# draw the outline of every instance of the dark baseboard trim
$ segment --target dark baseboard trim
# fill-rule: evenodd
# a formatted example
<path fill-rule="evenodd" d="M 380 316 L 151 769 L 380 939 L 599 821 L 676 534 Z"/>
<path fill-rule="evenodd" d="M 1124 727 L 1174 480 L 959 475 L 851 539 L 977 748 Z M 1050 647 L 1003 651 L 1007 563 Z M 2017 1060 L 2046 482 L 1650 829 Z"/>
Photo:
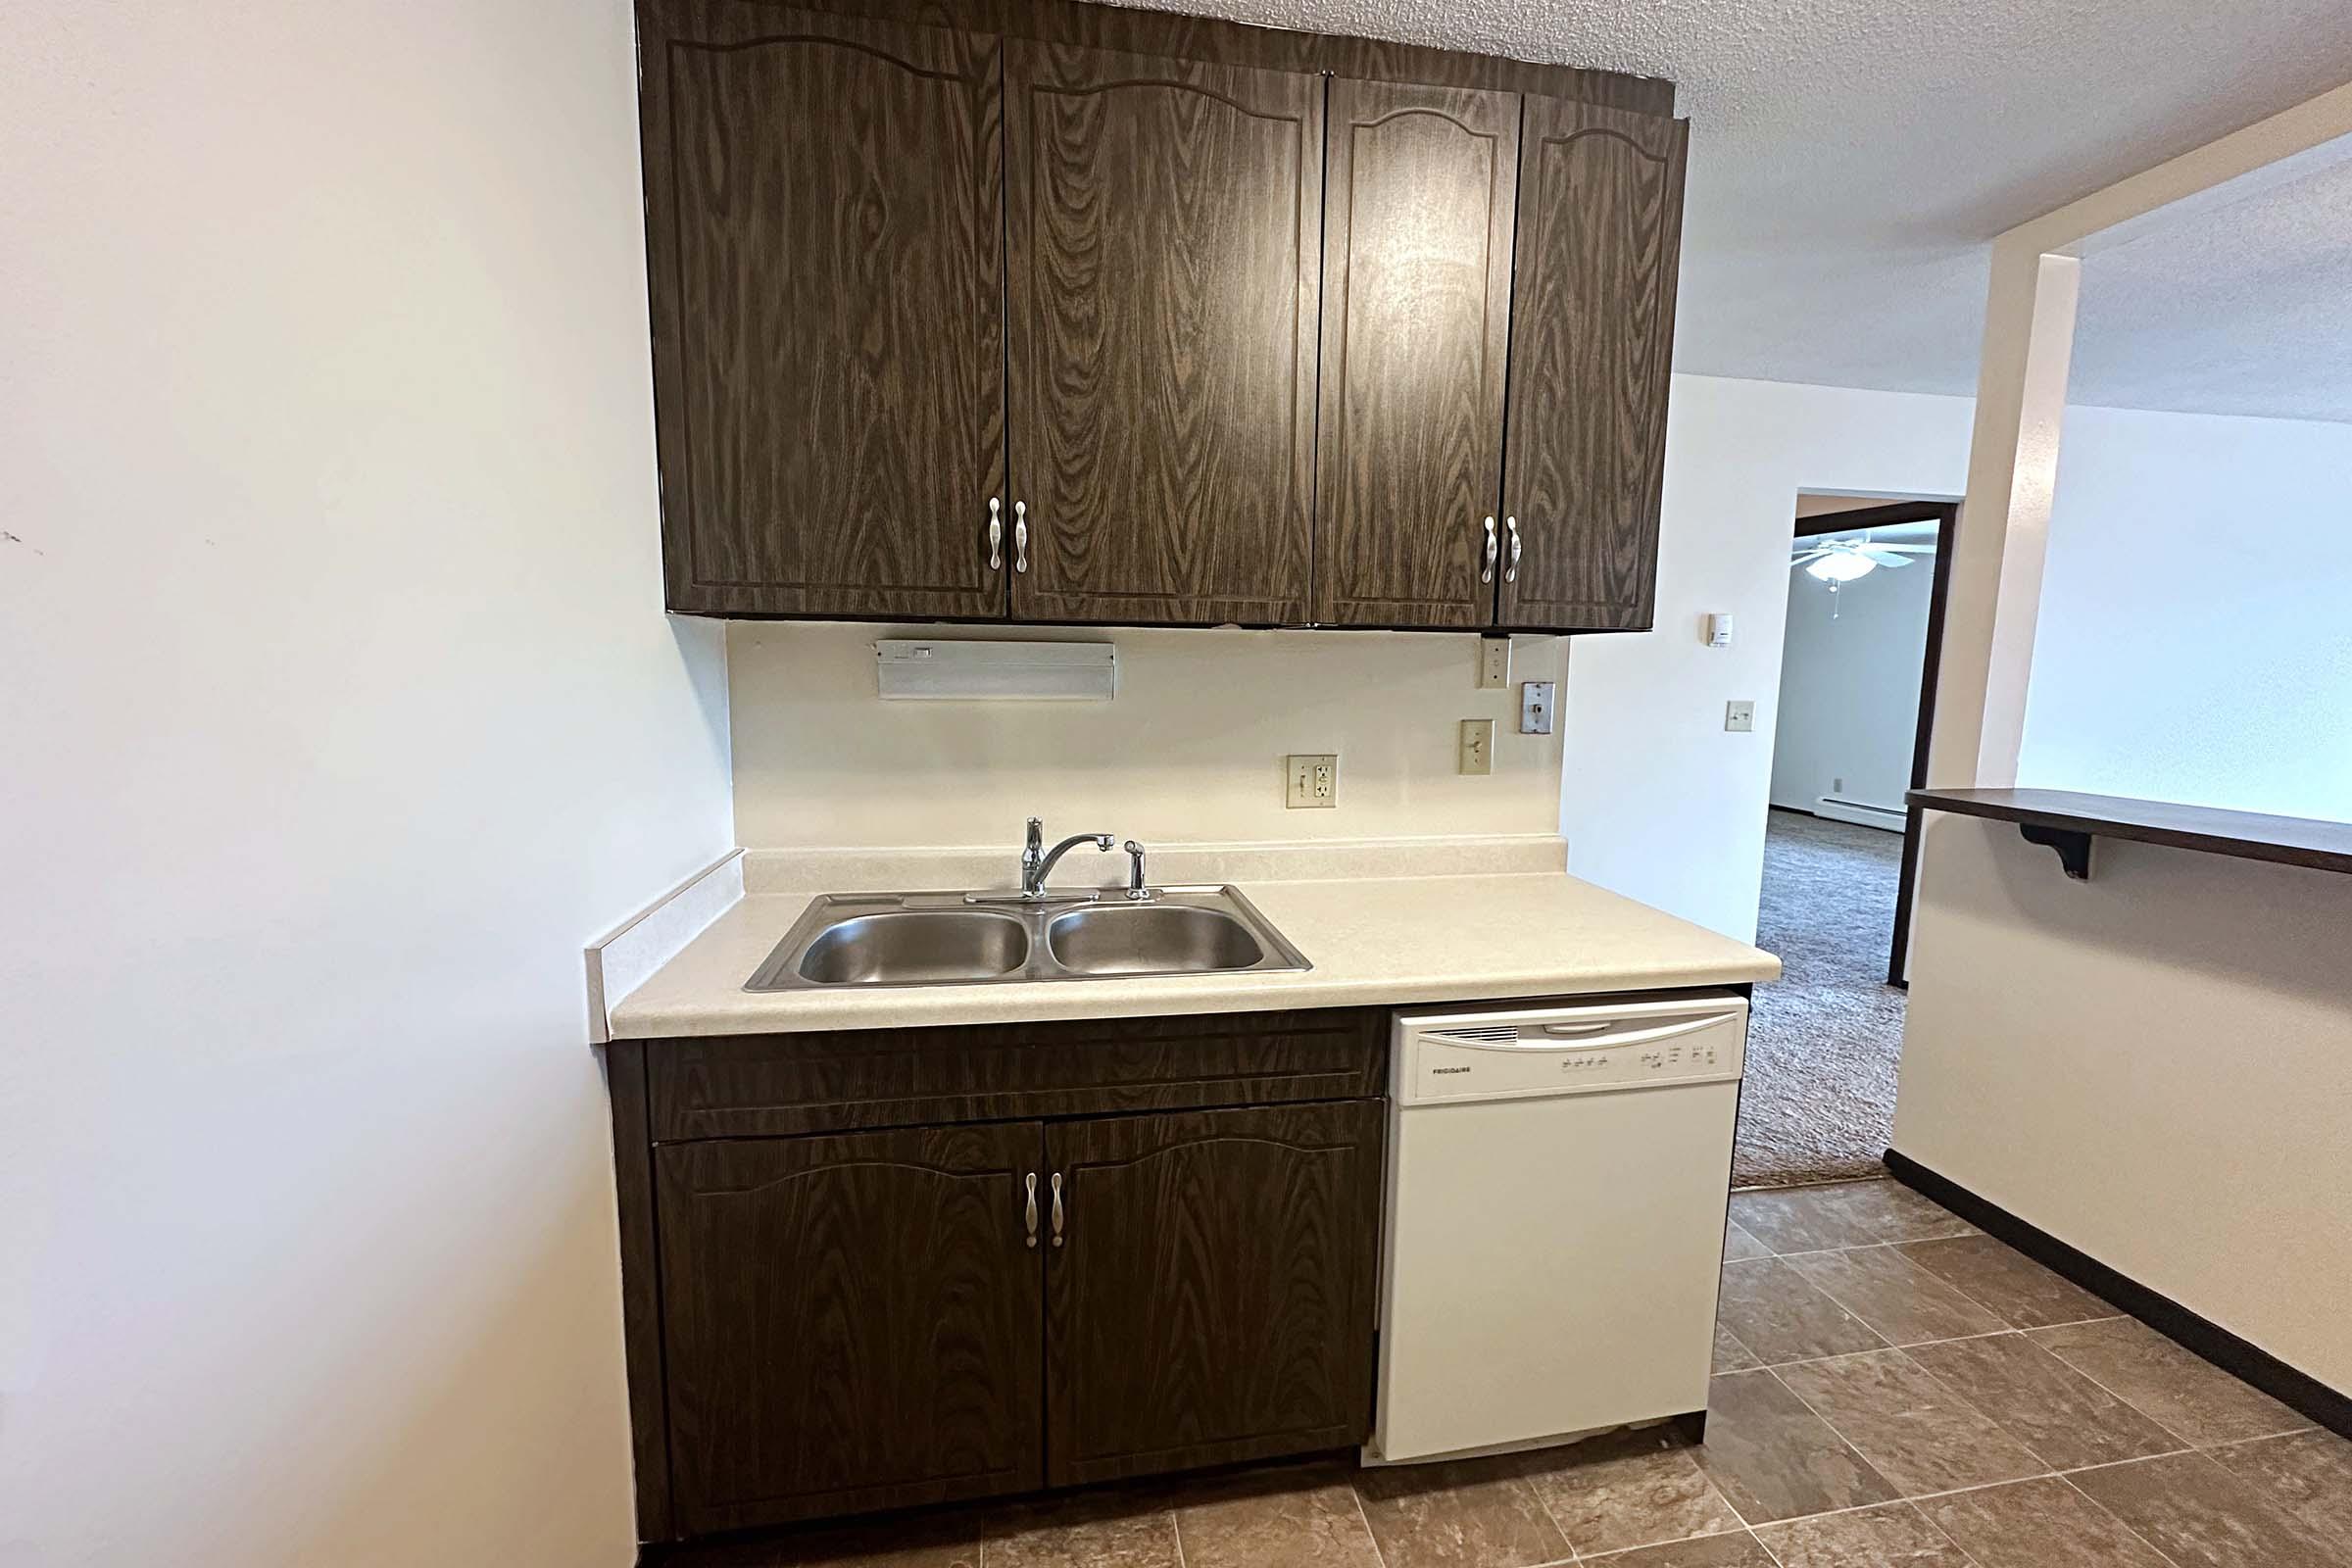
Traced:
<path fill-rule="evenodd" d="M 1882 1156 L 1890 1175 L 1983 1230 L 2206 1359 L 2337 1434 L 2352 1439 L 2352 1396 L 2333 1389 L 2176 1301 L 2152 1290 L 1890 1148 Z"/>

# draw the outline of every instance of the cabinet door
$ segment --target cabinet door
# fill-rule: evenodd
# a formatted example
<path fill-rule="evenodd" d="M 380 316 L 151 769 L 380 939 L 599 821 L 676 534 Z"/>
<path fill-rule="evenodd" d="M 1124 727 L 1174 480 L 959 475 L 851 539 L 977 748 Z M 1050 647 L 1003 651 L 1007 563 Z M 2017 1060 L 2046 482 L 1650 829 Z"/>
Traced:
<path fill-rule="evenodd" d="M 1006 572 L 988 564 L 988 502 L 1003 497 L 1002 108 L 999 41 L 936 28 L 715 0 L 642 0 L 641 97 L 667 598 L 674 611 L 811 615 L 1001 616 Z"/>
<path fill-rule="evenodd" d="M 1507 532 L 1498 617 L 1503 626 L 1536 629 L 1645 629 L 1651 624 L 1688 125 L 1665 119 L 1531 96 L 1525 100 L 1514 290 L 1504 508 L 1521 547 L 1513 569 Z"/>
<path fill-rule="evenodd" d="M 1520 106 L 1514 94 L 1346 80 L 1331 83 L 1325 231 L 1315 619 L 1332 624 L 1482 628 L 1494 620 L 1494 587 L 1485 560 L 1486 523 L 1498 522 Z"/>
<path fill-rule="evenodd" d="M 787 1139 L 663 1145 L 656 1158 L 672 1466 L 679 1526 L 690 1533 L 1032 1489 L 1040 1482 L 1041 1247 L 1029 1246 L 1024 1219 L 1025 1180 L 1041 1168 L 1041 1124 L 1029 1122 Z"/>
<path fill-rule="evenodd" d="M 1062 1244 L 1048 1254 L 1048 1483 L 1058 1485 L 1356 1445 L 1369 1433 L 1383 1120 L 1379 1102 L 1348 1102 L 1277 1108 L 1222 1110 L 1055 1124 L 1048 1130 L 1050 1168 L 1061 1177 Z"/>
<path fill-rule="evenodd" d="M 1012 579 L 1012 613 L 1026 619 L 1142 623 L 1303 622 L 1308 616 L 1324 83 L 1320 75 L 1244 69 L 1014 40 L 1006 42 L 1012 494 L 1025 506 L 1027 556 Z"/>

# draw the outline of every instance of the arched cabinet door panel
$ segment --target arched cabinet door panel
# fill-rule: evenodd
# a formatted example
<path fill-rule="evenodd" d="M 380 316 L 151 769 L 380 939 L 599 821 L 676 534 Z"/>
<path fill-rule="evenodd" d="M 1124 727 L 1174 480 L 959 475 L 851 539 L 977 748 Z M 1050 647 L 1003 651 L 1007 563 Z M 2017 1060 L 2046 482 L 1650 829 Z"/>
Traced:
<path fill-rule="evenodd" d="M 993 36 L 727 0 L 642 0 L 639 10 L 642 122 L 666 585 L 670 609 L 714 613 L 998 617 L 1004 612 L 1006 570 L 989 564 L 989 500 L 1004 501 L 1001 42 Z"/>
<path fill-rule="evenodd" d="M 1031 1121 L 773 1139 L 724 1139 L 659 1146 L 655 1157 L 671 1461 L 679 1526 L 690 1534 L 1029 1490 L 1041 1483 L 1041 1260 L 1027 1194 L 1042 1165 L 1042 1125 Z"/>
<path fill-rule="evenodd" d="M 1011 578 L 1012 612 L 1021 619 L 1151 623 L 1298 623 L 1309 617 L 1324 87 L 1319 74 L 1239 68 L 1012 39 L 1005 42 L 1011 491 L 1027 540 Z"/>
<path fill-rule="evenodd" d="M 1536 629 L 1647 629 L 1653 620 L 1656 560 L 1688 126 L 1681 122 L 1529 95 L 1523 123 L 1503 503 L 1505 527 L 1497 620 L 1505 627 Z"/>
<path fill-rule="evenodd" d="M 1323 277 L 1315 619 L 1347 625 L 1480 628 L 1494 618 L 1494 574 L 1486 566 L 1485 523 L 1499 513 L 1520 99 L 1512 93 L 1341 79 L 1331 83 Z"/>
<path fill-rule="evenodd" d="M 1369 1436 L 1385 1116 L 1381 1101 L 1348 1102 L 1054 1122 L 1046 1131 L 1058 1243 L 1047 1251 L 1047 1484 L 1064 1485 L 1354 1446 Z"/>

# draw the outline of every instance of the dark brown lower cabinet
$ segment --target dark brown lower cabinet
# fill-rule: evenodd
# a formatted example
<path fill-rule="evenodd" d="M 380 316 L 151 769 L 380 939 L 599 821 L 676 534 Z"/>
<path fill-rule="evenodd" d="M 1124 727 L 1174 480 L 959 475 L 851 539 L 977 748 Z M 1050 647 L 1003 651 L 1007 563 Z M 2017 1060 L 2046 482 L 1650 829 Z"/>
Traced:
<path fill-rule="evenodd" d="M 1040 1480 L 1040 1262 L 1025 1230 L 1025 1180 L 1041 1167 L 1042 1124 L 1017 1122 L 765 1140 L 726 1140 L 661 1147 L 656 1156 L 672 1468 L 677 1521 L 686 1534 L 1033 1489 Z"/>
<path fill-rule="evenodd" d="M 1075 1121 L 1048 1128 L 1049 1168 L 1061 1179 L 1062 1245 L 1048 1250 L 1048 1483 L 1063 1485 L 1354 1445 L 1369 1432 L 1382 1122 L 1379 1102 L 1358 1102 Z"/>
<path fill-rule="evenodd" d="M 660 1541 L 1359 1445 L 1370 1433 L 1388 1018 L 1369 1008 L 615 1043 L 612 1059 L 630 1375 L 643 1540 Z"/>

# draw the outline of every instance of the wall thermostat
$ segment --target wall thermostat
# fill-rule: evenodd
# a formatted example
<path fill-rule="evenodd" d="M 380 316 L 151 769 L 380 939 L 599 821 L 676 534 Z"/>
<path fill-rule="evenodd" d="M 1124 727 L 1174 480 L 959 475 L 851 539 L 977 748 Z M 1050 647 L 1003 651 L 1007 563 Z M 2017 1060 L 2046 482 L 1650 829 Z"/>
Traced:
<path fill-rule="evenodd" d="M 1732 646 L 1735 616 L 1728 612 L 1716 612 L 1705 615 L 1704 628 L 1706 646 L 1721 648 Z"/>

